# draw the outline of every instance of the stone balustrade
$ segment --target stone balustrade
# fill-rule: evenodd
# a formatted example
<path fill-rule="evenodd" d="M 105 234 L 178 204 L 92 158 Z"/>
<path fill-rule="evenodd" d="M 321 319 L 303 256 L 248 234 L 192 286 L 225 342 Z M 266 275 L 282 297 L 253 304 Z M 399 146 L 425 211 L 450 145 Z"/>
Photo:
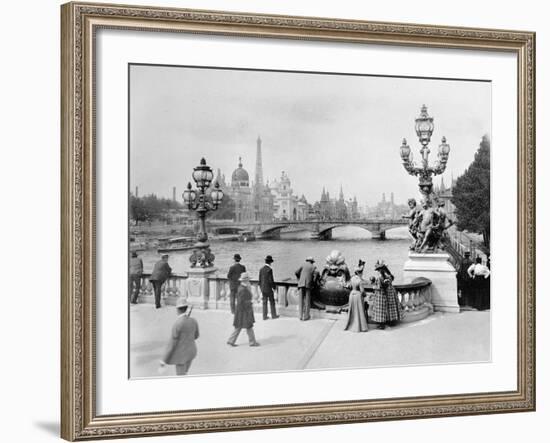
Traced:
<path fill-rule="evenodd" d="M 229 282 L 226 277 L 213 273 L 203 280 L 208 286 L 207 291 L 198 291 L 209 295 L 206 300 L 198 300 L 193 296 L 194 290 L 190 286 L 196 283 L 197 279 L 190 279 L 184 274 L 173 274 L 163 286 L 161 295 L 163 304 L 175 305 L 179 298 L 185 299 L 195 306 L 207 309 L 213 309 L 230 310 L 230 295 Z M 431 303 L 431 281 L 424 278 L 418 278 L 409 283 L 394 284 L 402 307 L 403 317 L 403 322 L 410 322 L 422 319 L 433 313 L 433 307 Z M 296 280 L 289 280 L 285 281 L 276 281 L 275 299 L 278 313 L 285 316 L 298 317 L 298 289 Z M 142 278 L 140 294 L 138 299 L 140 303 L 154 303 L 154 296 L 152 284 L 149 280 L 150 274 L 143 274 Z M 258 280 L 251 280 L 251 289 L 253 296 L 253 304 L 255 312 L 261 313 L 262 309 L 262 297 Z M 311 314 L 313 318 L 325 317 L 338 318 L 342 314 L 329 314 L 312 307 Z M 366 300 L 371 310 L 372 305 L 373 287 L 365 282 L 363 289 L 366 293 Z M 342 311 L 347 311 L 347 307 L 343 307 Z"/>

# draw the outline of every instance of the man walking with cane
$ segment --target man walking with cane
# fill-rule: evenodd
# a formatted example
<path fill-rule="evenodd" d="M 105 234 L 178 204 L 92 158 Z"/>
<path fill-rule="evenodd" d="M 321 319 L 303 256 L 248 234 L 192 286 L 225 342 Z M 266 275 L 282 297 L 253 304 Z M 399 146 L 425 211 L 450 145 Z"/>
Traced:
<path fill-rule="evenodd" d="M 197 354 L 197 348 L 195 342 L 199 337 L 199 332 L 198 323 L 195 319 L 190 317 L 191 310 L 186 302 L 179 302 L 176 306 L 178 317 L 172 329 L 171 336 L 169 341 L 163 358 L 160 362 L 160 367 L 163 368 L 167 365 L 176 365 L 176 375 L 187 375 L 192 362 Z"/>
<path fill-rule="evenodd" d="M 270 264 L 274 261 L 271 255 L 267 255 L 265 259 L 265 265 L 260 269 L 259 276 L 259 285 L 262 293 L 263 311 L 263 319 L 268 320 L 268 303 L 269 301 L 271 312 L 271 318 L 275 319 L 279 317 L 277 314 L 274 296 L 274 291 L 276 288 L 273 275 L 273 270 Z"/>
<path fill-rule="evenodd" d="M 254 347 L 260 346 L 256 340 L 253 327 L 255 320 L 253 307 L 251 287 L 249 275 L 244 271 L 239 280 L 240 282 L 237 293 L 237 300 L 233 323 L 234 329 L 227 342 L 228 345 L 233 346 L 237 346 L 236 341 L 242 329 L 246 329 L 249 341 L 249 346 Z"/>

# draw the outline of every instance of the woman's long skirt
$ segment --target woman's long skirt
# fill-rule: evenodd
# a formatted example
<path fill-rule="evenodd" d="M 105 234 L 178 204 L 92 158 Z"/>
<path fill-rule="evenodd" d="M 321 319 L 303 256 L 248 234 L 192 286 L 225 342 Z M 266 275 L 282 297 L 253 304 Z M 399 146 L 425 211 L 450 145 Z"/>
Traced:
<path fill-rule="evenodd" d="M 393 286 L 391 284 L 384 288 L 376 289 L 373 299 L 372 320 L 378 323 L 383 323 L 400 320 L 401 316 L 401 308 L 397 293 Z"/>
<path fill-rule="evenodd" d="M 349 306 L 347 323 L 345 329 L 346 330 L 354 332 L 363 332 L 368 331 L 367 319 L 365 315 L 363 299 L 362 295 L 360 291 L 351 291 L 349 298 Z"/>
<path fill-rule="evenodd" d="M 490 308 L 490 277 L 486 278 L 480 275 L 474 278 L 472 286 L 473 286 L 473 301 L 472 305 L 475 309 L 480 310 L 486 310 Z"/>

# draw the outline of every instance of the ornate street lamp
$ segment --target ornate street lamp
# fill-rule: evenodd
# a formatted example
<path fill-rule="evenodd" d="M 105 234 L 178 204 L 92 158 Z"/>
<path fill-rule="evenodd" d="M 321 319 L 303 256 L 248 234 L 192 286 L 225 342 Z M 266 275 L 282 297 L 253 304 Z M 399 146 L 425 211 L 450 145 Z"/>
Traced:
<path fill-rule="evenodd" d="M 413 160 L 411 149 L 408 145 L 406 139 L 404 139 L 400 148 L 400 153 L 405 170 L 411 175 L 419 177 L 419 190 L 428 201 L 433 189 L 433 176 L 441 174 L 445 171 L 450 151 L 450 147 L 443 136 L 438 151 L 438 158 L 433 166 L 429 166 L 428 159 L 430 152 L 429 145 L 434 128 L 433 118 L 428 115 L 427 109 L 426 105 L 422 105 L 420 116 L 415 119 L 415 129 L 420 142 L 422 146 L 420 152 L 422 159 L 421 165 L 417 165 Z"/>
<path fill-rule="evenodd" d="M 199 166 L 195 167 L 192 174 L 193 179 L 198 187 L 195 191 L 189 181 L 187 188 L 182 195 L 184 202 L 189 209 L 197 212 L 199 219 L 199 231 L 197 237 L 198 242 L 195 246 L 199 249 L 203 249 L 208 250 L 206 256 L 212 255 L 212 260 L 207 260 L 210 266 L 214 256 L 209 252 L 208 237 L 206 230 L 206 216 L 207 212 L 216 210 L 223 200 L 223 192 L 216 181 L 208 196 L 207 191 L 211 184 L 214 176 L 212 169 L 206 164 L 206 160 L 202 158 Z"/>

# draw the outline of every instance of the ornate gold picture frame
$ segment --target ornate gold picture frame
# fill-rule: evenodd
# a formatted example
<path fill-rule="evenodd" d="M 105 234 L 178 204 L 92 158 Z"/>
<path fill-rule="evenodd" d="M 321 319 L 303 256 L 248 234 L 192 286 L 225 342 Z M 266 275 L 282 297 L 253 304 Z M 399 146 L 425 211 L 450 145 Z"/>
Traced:
<path fill-rule="evenodd" d="M 242 13 L 124 6 L 73 2 L 61 7 L 62 37 L 61 45 L 62 105 L 61 126 L 62 154 L 62 227 L 61 382 L 61 436 L 70 441 L 103 438 L 206 432 L 436 417 L 529 411 L 535 411 L 535 34 L 531 32 L 448 27 L 444 26 L 386 23 L 320 18 L 277 16 Z M 118 415 L 98 415 L 96 407 L 96 247 L 96 165 L 95 90 L 97 83 L 95 67 L 96 33 L 100 28 L 124 31 L 146 31 L 313 41 L 432 48 L 464 49 L 511 53 L 517 57 L 517 160 L 518 207 L 517 218 L 517 389 L 504 392 L 484 392 L 450 395 L 269 405 L 248 405 L 243 407 L 174 411 L 170 410 L 136 414 L 132 410 Z"/>

